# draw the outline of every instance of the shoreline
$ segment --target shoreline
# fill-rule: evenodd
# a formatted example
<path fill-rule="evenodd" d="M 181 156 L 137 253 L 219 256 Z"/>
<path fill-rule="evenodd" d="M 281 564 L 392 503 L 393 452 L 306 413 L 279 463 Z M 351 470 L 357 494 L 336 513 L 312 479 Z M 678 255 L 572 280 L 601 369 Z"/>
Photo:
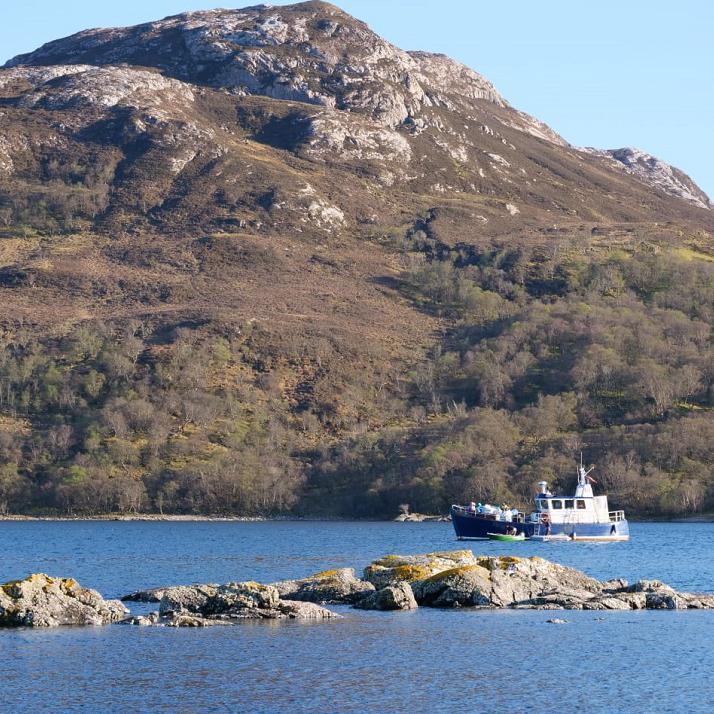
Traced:
<path fill-rule="evenodd" d="M 37 516 L 18 514 L 0 515 L 0 522 L 66 521 L 71 522 L 114 522 L 118 521 L 129 522 L 355 522 L 353 521 L 388 523 L 392 522 L 421 523 L 450 522 L 443 516 L 428 516 L 420 520 L 403 520 L 399 518 L 348 518 L 336 516 L 297 516 L 293 515 L 275 516 L 262 516 L 171 514 L 100 514 L 89 516 L 47 515 Z M 629 518 L 630 523 L 670 523 L 677 524 L 714 523 L 714 514 L 703 514 L 703 515 L 675 518 Z"/>
<path fill-rule="evenodd" d="M 106 521 L 143 522 L 271 522 L 321 521 L 326 522 L 351 520 L 337 517 L 297 516 L 272 516 L 268 517 L 258 516 L 185 515 L 181 514 L 100 514 L 89 516 L 48 515 L 36 516 L 12 514 L 0 516 L 0 522 L 64 521 L 73 522 L 102 522 Z"/>

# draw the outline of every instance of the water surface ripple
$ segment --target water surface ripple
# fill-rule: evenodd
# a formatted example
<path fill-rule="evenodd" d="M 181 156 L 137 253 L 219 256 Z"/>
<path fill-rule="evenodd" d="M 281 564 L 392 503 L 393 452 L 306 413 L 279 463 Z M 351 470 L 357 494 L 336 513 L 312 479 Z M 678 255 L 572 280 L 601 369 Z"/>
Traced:
<path fill-rule="evenodd" d="M 0 651 L 3 663 L 0 696 L 3 710 L 32 711 L 43 705 L 55 711 L 290 711 L 333 711 L 492 712 L 508 708 L 546 709 L 553 712 L 711 711 L 714 687 L 709 674 L 714 663 L 710 642 L 714 627 L 714 612 L 555 612 L 568 623 L 554 626 L 545 622 L 553 613 L 537 611 L 496 612 L 422 609 L 408 613 L 377 613 L 338 608 L 346 618 L 328 623 L 256 623 L 204 630 L 125 627 L 0 631 Z M 1 522 L 0 582 L 38 571 L 71 576 L 111 597 L 142 587 L 179 583 L 254 579 L 267 582 L 337 566 L 362 567 L 377 555 L 469 547 L 478 553 L 538 554 L 581 569 L 597 577 L 660 578 L 681 589 L 714 592 L 714 524 L 632 524 L 633 540 L 623 544 L 458 543 L 449 524 L 278 522 Z"/>

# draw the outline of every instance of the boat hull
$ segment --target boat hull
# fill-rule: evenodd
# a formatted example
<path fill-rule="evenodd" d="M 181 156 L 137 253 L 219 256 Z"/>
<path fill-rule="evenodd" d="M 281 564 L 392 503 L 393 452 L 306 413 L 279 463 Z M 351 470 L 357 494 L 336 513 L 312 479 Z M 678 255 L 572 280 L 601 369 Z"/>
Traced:
<path fill-rule="evenodd" d="M 524 533 L 527 538 L 536 535 L 564 536 L 580 541 L 624 541 L 629 540 L 629 526 L 626 519 L 602 523 L 591 523 L 565 524 L 553 523 L 548 534 L 544 526 L 527 521 L 523 522 L 509 522 L 492 519 L 480 514 L 473 515 L 461 513 L 452 509 L 451 516 L 456 535 L 459 540 L 468 539 L 488 539 L 488 533 L 506 534 L 506 527 L 515 527 L 519 533 Z"/>

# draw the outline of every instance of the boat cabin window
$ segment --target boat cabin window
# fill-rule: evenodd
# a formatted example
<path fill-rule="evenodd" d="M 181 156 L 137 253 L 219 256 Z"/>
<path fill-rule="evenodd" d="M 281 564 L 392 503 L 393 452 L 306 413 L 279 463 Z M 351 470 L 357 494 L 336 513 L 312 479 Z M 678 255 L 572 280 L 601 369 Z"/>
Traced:
<path fill-rule="evenodd" d="M 585 500 L 578 499 L 577 502 L 577 509 L 586 509 L 586 507 Z"/>
<path fill-rule="evenodd" d="M 563 502 L 560 500 L 555 499 L 551 501 L 552 507 L 554 509 L 562 509 L 563 507 Z"/>
<path fill-rule="evenodd" d="M 571 500 L 565 500 L 564 505 L 565 503 L 565 509 L 573 509 L 574 507 L 574 500 L 570 499 Z"/>
<path fill-rule="evenodd" d="M 542 510 L 548 510 L 548 504 L 547 500 L 540 500 L 539 503 L 539 508 Z"/>

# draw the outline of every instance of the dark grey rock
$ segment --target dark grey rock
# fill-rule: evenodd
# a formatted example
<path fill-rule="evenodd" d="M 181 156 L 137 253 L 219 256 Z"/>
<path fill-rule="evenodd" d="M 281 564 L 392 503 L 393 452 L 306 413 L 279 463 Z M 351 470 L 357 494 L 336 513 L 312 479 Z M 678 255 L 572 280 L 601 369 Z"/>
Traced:
<path fill-rule="evenodd" d="M 418 606 L 410 585 L 406 582 L 402 582 L 387 586 L 371 593 L 355 604 L 355 608 L 373 610 L 409 610 L 416 609 Z"/>

